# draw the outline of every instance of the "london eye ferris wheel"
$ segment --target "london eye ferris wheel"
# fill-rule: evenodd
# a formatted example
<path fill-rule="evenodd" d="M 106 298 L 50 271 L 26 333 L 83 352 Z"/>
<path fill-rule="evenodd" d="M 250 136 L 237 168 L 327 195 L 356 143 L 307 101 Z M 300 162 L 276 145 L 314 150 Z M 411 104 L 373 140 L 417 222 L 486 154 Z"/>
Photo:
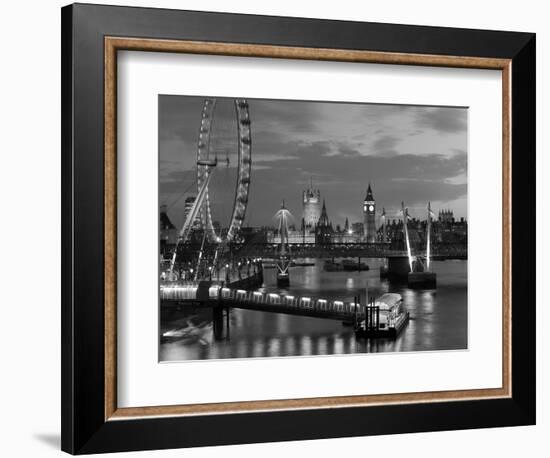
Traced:
<path fill-rule="evenodd" d="M 210 242 L 218 243 L 231 241 L 235 239 L 243 223 L 246 213 L 249 195 L 251 171 L 251 154 L 252 150 L 251 129 L 251 122 L 248 102 L 244 99 L 236 99 L 232 100 L 234 116 L 232 122 L 228 123 L 227 108 L 227 100 L 222 100 L 226 107 L 219 107 L 220 101 L 214 98 L 209 98 L 204 101 L 202 110 L 197 147 L 197 165 L 196 174 L 198 195 L 206 185 L 203 201 L 198 203 L 200 207 L 200 223 Z M 224 172 L 215 172 L 218 176 L 225 175 L 218 180 L 213 180 L 211 176 L 218 165 L 218 158 L 223 140 L 216 135 L 217 130 L 226 131 L 233 128 L 236 123 L 236 145 L 234 139 L 230 148 L 234 152 L 233 156 L 236 161 L 236 174 L 231 175 Z M 215 221 L 223 219 L 223 215 L 214 212 L 223 213 L 231 207 L 230 217 L 226 221 L 227 227 L 223 230 L 215 227 Z M 226 111 L 225 116 L 216 118 L 217 112 L 221 109 Z M 230 167 L 230 155 L 226 152 L 226 168 Z M 219 164 L 223 169 L 224 163 Z"/>
<path fill-rule="evenodd" d="M 222 247 L 228 243 L 235 240 L 244 222 L 248 202 L 250 185 L 252 144 L 251 135 L 251 122 L 248 102 L 244 99 L 226 99 L 206 98 L 203 104 L 201 113 L 196 158 L 196 173 L 197 195 L 180 231 L 170 264 L 169 277 L 172 278 L 179 245 L 187 240 L 197 219 L 203 231 L 203 239 Z M 218 155 L 225 151 L 225 159 L 226 167 L 219 167 Z M 230 213 L 225 225 L 218 223 L 230 209 Z M 232 141 L 228 142 L 228 134 L 231 130 Z M 236 173 L 231 176 L 230 169 L 235 169 Z M 213 180 L 214 174 L 222 179 Z M 220 109 L 226 113 L 216 115 Z M 202 258 L 202 247 L 198 258 Z M 222 171 L 215 172 L 217 168 L 222 168 Z M 231 107 L 231 114 L 226 110 Z M 231 156 L 235 164 L 231 164 Z"/>

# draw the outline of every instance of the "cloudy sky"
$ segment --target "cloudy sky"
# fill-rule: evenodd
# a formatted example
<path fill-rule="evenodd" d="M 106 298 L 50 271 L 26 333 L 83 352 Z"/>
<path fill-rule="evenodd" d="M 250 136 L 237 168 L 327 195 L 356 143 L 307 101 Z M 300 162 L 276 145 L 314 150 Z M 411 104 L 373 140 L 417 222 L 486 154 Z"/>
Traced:
<path fill-rule="evenodd" d="M 299 224 L 302 214 L 302 191 L 312 182 L 326 201 L 329 217 L 335 225 L 343 225 L 347 216 L 351 222 L 362 221 L 362 205 L 368 183 L 372 185 L 378 214 L 384 206 L 390 218 L 396 215 L 403 199 L 412 216 L 425 218 L 427 201 L 432 201 L 432 209 L 451 208 L 457 217 L 467 216 L 467 108 L 459 108 L 249 99 L 252 134 L 252 178 L 246 224 L 256 226 L 273 224 L 273 217 L 283 199 Z M 185 197 L 196 194 L 195 170 L 197 137 L 204 97 L 161 95 L 159 101 L 160 203 L 168 205 L 170 218 L 179 227 L 183 221 L 183 206 Z M 226 226 L 231 214 L 237 169 L 237 137 L 233 100 L 217 98 L 210 153 L 218 156 L 219 164 L 212 178 L 211 196 L 214 218 Z"/>

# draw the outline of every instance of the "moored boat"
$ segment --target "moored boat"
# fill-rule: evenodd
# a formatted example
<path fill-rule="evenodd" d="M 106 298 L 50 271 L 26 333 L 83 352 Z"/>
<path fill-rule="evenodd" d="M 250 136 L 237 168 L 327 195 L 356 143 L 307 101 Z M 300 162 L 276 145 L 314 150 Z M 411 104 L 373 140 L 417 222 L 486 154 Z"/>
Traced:
<path fill-rule="evenodd" d="M 352 260 L 346 259 L 341 262 L 343 263 L 342 264 L 343 270 L 348 271 L 368 271 L 369 267 L 366 263 L 362 262 L 356 262 Z"/>
<path fill-rule="evenodd" d="M 290 267 L 310 267 L 315 266 L 315 263 L 313 262 L 301 261 L 292 261 L 290 265 L 292 266 Z"/>
<path fill-rule="evenodd" d="M 341 263 L 336 262 L 333 260 L 326 260 L 324 263 L 324 270 L 330 272 L 332 272 L 343 271 L 344 269 Z"/>
<path fill-rule="evenodd" d="M 401 294 L 393 293 L 384 293 L 372 303 L 365 308 L 365 317 L 357 323 L 355 331 L 357 337 L 361 338 L 382 337 L 396 338 L 406 325 L 409 319 L 409 312 L 405 310 Z"/>

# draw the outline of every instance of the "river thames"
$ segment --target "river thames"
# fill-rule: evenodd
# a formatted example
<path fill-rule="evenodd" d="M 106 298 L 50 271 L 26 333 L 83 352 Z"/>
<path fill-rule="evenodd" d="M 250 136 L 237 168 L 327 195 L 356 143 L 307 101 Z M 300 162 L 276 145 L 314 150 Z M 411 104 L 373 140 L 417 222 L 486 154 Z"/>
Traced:
<path fill-rule="evenodd" d="M 368 284 L 369 296 L 377 296 L 386 292 L 396 292 L 402 295 L 406 310 L 410 312 L 410 322 L 395 340 L 385 339 L 357 340 L 352 327 L 333 320 L 237 309 L 230 309 L 230 334 L 228 339 L 218 341 L 214 340 L 210 310 L 191 309 L 163 312 L 159 353 L 159 361 L 174 361 L 261 357 L 305 356 L 381 352 L 455 350 L 467 348 L 467 261 L 450 260 L 432 262 L 433 269 L 437 274 L 437 289 L 429 290 L 410 289 L 405 285 L 379 279 L 379 270 L 382 260 L 369 259 L 370 270 L 358 272 L 324 272 L 322 259 L 308 259 L 314 266 L 295 267 L 291 268 L 291 286 L 283 290 L 276 287 L 276 269 L 265 269 L 263 291 L 269 292 L 282 291 L 292 295 L 308 295 L 314 297 L 350 301 L 359 293 L 363 304 Z"/>

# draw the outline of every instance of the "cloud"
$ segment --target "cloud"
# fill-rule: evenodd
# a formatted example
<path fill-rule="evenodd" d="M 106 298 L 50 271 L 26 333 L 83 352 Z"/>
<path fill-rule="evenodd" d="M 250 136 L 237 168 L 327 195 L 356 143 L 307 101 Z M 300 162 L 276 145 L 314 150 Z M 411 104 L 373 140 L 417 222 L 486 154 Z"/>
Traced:
<path fill-rule="evenodd" d="M 186 191 L 191 194 L 196 193 L 196 174 L 195 170 L 175 170 L 171 171 L 165 171 L 160 177 L 160 195 L 162 200 L 162 196 L 168 197 L 174 194 L 180 194 Z"/>
<path fill-rule="evenodd" d="M 318 108 L 318 104 L 311 102 L 289 103 L 288 101 L 276 100 L 254 100 L 250 105 L 250 110 L 251 118 L 265 120 L 265 123 L 271 127 L 271 131 L 275 126 L 288 133 L 313 133 L 318 132 L 319 125 L 316 121 L 320 114 Z"/>
<path fill-rule="evenodd" d="M 276 154 L 265 154 L 261 155 L 255 155 L 253 161 L 255 165 L 259 163 L 266 163 L 280 161 L 281 157 L 280 155 Z M 298 159 L 297 157 L 293 156 L 288 156 L 284 159 L 287 160 L 294 160 Z"/>
<path fill-rule="evenodd" d="M 466 156 L 467 155 L 467 151 L 465 149 L 459 148 L 451 148 L 451 152 L 457 155 L 462 155 Z"/>
<path fill-rule="evenodd" d="M 420 128 L 428 128 L 443 133 L 465 133 L 467 128 L 467 111 L 463 109 L 451 108 L 425 108 L 421 109 L 417 109 L 416 122 L 416 126 Z"/>
<path fill-rule="evenodd" d="M 374 141 L 372 145 L 373 150 L 378 153 L 381 152 L 390 151 L 394 150 L 395 146 L 399 143 L 400 139 L 394 136 L 390 135 L 383 135 Z"/>

